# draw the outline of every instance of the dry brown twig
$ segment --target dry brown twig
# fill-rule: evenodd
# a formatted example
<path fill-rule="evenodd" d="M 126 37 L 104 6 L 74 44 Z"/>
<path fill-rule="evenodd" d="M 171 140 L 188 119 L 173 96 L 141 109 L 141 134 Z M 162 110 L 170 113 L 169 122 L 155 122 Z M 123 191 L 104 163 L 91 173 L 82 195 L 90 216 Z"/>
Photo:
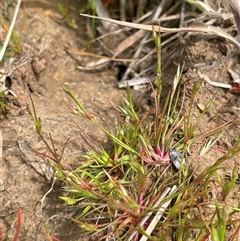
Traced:
<path fill-rule="evenodd" d="M 219 36 L 229 40 L 235 45 L 240 48 L 240 43 L 234 38 L 230 35 L 228 34 L 220 28 L 211 26 L 193 26 L 187 27 L 171 28 L 167 28 L 155 25 L 138 24 L 134 23 L 127 22 L 104 18 L 99 17 L 86 14 L 81 14 L 81 16 L 89 17 L 107 21 L 111 23 L 116 24 L 122 26 L 138 29 L 146 30 L 148 31 L 152 31 L 153 29 L 157 32 L 169 33 L 188 32 L 196 32 L 207 33 L 207 34 Z"/>

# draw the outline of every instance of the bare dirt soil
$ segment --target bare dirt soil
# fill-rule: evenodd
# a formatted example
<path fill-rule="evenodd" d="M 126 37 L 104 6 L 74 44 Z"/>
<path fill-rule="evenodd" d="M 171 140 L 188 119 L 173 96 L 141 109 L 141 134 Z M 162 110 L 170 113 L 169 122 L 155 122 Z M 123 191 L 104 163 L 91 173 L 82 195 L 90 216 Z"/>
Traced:
<path fill-rule="evenodd" d="M 51 134 L 58 148 L 62 147 L 63 143 L 70 137 L 70 143 L 67 147 L 65 154 L 64 165 L 72 165 L 77 162 L 80 155 L 87 148 L 79 135 L 79 131 L 73 121 L 90 133 L 101 143 L 107 142 L 105 137 L 83 119 L 72 115 L 71 111 L 74 106 L 62 89 L 61 85 L 68 85 L 73 91 L 83 105 L 90 111 L 95 111 L 105 117 L 110 128 L 114 128 L 116 120 L 111 102 L 117 104 L 121 103 L 121 94 L 126 91 L 117 88 L 117 72 L 114 68 L 91 72 L 80 71 L 76 69 L 77 63 L 66 51 L 66 47 L 81 49 L 86 48 L 88 37 L 84 18 L 79 16 L 78 11 L 86 2 L 80 1 L 69 1 L 71 13 L 76 21 L 77 29 L 69 27 L 57 10 L 57 4 L 61 2 L 64 6 L 65 1 L 30 1 L 23 1 L 15 28 L 21 37 L 21 61 L 28 60 L 25 64 L 16 69 L 11 76 L 12 82 L 12 89 L 19 98 L 19 103 L 23 107 L 30 103 L 29 94 L 31 94 L 38 116 L 42 119 L 44 133 Z M 52 185 L 51 171 L 41 158 L 35 155 L 32 150 L 44 151 L 44 145 L 38 138 L 32 121 L 26 110 L 19 111 L 10 110 L 6 117 L 2 117 L 1 124 L 3 136 L 3 155 L 0 168 L 1 177 L 0 190 L 1 199 L 0 214 L 0 227 L 2 227 L 5 240 L 12 240 L 16 229 L 16 208 L 20 208 L 22 216 L 20 236 L 19 240 L 46 240 L 46 227 L 52 235 L 63 241 L 91 240 L 79 227 L 66 217 L 65 207 L 58 197 L 61 193 L 61 183 L 55 184 L 52 191 L 48 194 L 42 203 L 42 198 Z M 189 39 L 181 48 L 181 58 L 176 58 L 175 62 L 185 63 L 185 71 L 183 75 L 183 79 L 188 91 L 199 78 L 195 70 L 195 65 L 202 63 L 205 68 L 204 73 L 217 82 L 228 83 L 232 80 L 228 70 L 229 60 L 223 59 L 232 49 L 221 39 L 204 40 L 200 35 Z M 239 118 L 240 101 L 239 96 L 231 94 L 228 90 L 211 86 L 203 82 L 196 98 L 195 108 L 192 113 L 193 117 L 197 118 L 201 112 L 199 107 L 206 104 L 210 99 L 214 102 L 199 124 L 198 131 L 203 133 L 227 121 Z M 211 150 L 199 163 L 197 159 L 199 146 L 194 146 L 188 160 L 196 174 L 196 175 L 213 163 L 223 154 L 217 150 Z M 222 137 L 217 144 L 222 149 L 230 149 L 239 134 L 239 126 L 233 126 L 225 131 Z M 239 156 L 233 158 L 224 164 L 224 169 L 218 174 L 225 178 L 231 178 L 231 172 L 236 162 L 240 181 Z M 177 66 L 171 63 L 162 76 L 166 86 L 171 85 Z M 240 191 L 238 183 L 227 201 L 229 205 L 236 205 Z M 218 187 L 213 185 L 211 191 L 213 196 L 218 194 Z M 141 101 L 141 92 L 133 91 L 134 96 L 139 96 L 135 101 Z M 236 55 L 233 59 L 235 68 L 239 67 L 238 59 Z M 91 61 L 91 58 L 83 57 L 82 61 Z"/>

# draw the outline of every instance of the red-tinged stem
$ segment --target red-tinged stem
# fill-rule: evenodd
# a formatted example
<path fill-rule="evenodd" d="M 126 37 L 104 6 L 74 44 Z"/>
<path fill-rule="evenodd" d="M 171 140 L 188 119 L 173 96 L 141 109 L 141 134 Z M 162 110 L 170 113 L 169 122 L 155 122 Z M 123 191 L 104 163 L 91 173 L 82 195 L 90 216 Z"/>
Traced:
<path fill-rule="evenodd" d="M 0 241 L 3 241 L 3 234 L 1 226 L 0 229 Z"/>
<path fill-rule="evenodd" d="M 51 236 L 52 240 L 53 241 L 62 241 L 57 238 L 53 236 Z"/>
<path fill-rule="evenodd" d="M 156 147 L 156 154 L 161 158 L 165 157 L 164 156 L 164 147 Z"/>
<path fill-rule="evenodd" d="M 17 241 L 20 231 L 21 225 L 21 212 L 18 206 L 17 211 L 17 226 L 16 231 L 14 236 L 13 241 Z"/>
<path fill-rule="evenodd" d="M 240 232 L 240 225 L 239 225 L 236 230 L 235 232 L 230 239 L 230 241 L 233 241 L 238 239 L 234 239 L 238 237 L 237 236 Z"/>

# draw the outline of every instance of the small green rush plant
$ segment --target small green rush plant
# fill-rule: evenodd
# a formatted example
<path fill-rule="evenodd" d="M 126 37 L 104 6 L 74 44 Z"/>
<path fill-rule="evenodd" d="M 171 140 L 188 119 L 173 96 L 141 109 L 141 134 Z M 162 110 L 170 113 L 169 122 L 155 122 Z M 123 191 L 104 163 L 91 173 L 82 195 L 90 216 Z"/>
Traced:
<path fill-rule="evenodd" d="M 89 146 L 89 150 L 81 156 L 81 162 L 74 170 L 65 170 L 61 163 L 64 158 L 64 151 L 69 141 L 66 141 L 62 149 L 58 153 L 51 137 L 49 144 L 43 135 L 41 119 L 37 116 L 33 102 L 32 109 L 27 108 L 33 120 L 38 134 L 47 146 L 48 153 L 42 153 L 43 157 L 50 162 L 55 169 L 55 177 L 63 182 L 64 195 L 60 197 L 73 211 L 68 216 L 82 228 L 93 235 L 98 235 L 99 240 L 113 239 L 118 240 L 165 240 L 169 239 L 180 240 L 211 240 L 223 241 L 229 226 L 233 228 L 232 241 L 240 230 L 239 221 L 234 215 L 240 211 L 240 203 L 235 207 L 226 207 L 224 202 L 229 194 L 234 188 L 236 180 L 236 167 L 232 172 L 232 179 L 228 182 L 218 177 L 217 171 L 222 168 L 222 163 L 240 152 L 240 138 L 238 138 L 232 148 L 213 164 L 196 177 L 194 178 L 187 159 L 192 144 L 202 144 L 201 151 L 199 155 L 199 160 L 211 149 L 219 138 L 224 129 L 236 123 L 236 121 L 231 121 L 221 125 L 202 134 L 197 134 L 197 125 L 210 106 L 210 101 L 196 120 L 192 121 L 191 113 L 195 97 L 200 86 L 200 82 L 195 83 L 187 108 L 183 108 L 183 103 L 187 99 L 180 86 L 181 76 L 181 70 L 179 66 L 168 95 L 163 104 L 161 96 L 162 88 L 161 73 L 161 45 L 160 38 L 153 30 L 153 36 L 157 51 L 157 74 L 155 85 L 150 84 L 154 100 L 154 115 L 152 112 L 140 113 L 135 110 L 134 104 L 129 87 L 127 91 L 127 96 L 123 96 L 123 105 L 115 108 L 118 115 L 118 123 L 115 131 L 106 130 L 104 117 L 87 111 L 67 86 L 62 87 L 69 97 L 70 96 L 76 106 L 73 113 L 86 119 L 101 130 L 111 142 L 112 151 L 107 151 L 101 144 L 96 142 L 76 123 L 83 139 Z M 218 179 L 219 185 L 222 189 L 221 196 L 214 200 L 205 201 L 209 191 L 208 187 L 214 178 Z M 203 212 L 209 215 L 205 218 Z"/>

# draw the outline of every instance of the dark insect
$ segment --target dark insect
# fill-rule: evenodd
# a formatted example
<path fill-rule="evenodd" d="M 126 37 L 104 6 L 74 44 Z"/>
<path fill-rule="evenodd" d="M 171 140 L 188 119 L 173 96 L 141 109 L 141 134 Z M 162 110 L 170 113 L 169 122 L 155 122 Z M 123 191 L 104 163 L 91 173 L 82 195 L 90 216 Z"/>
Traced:
<path fill-rule="evenodd" d="M 182 153 L 174 148 L 170 148 L 169 152 L 170 160 L 173 164 L 176 169 L 179 170 L 180 170 L 181 166 L 182 166 L 186 165 L 186 161 L 184 157 L 183 158 Z"/>

